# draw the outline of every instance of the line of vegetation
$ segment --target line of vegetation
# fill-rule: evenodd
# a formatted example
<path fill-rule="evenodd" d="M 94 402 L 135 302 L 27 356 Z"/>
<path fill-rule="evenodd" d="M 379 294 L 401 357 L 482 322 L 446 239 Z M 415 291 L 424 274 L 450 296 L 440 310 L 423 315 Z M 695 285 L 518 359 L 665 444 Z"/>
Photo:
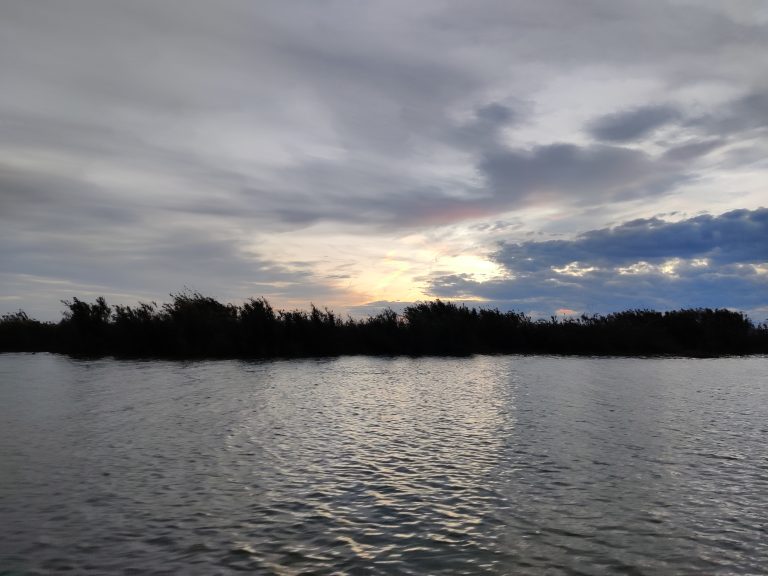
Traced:
<path fill-rule="evenodd" d="M 472 308 L 438 300 L 408 306 L 401 315 L 389 309 L 365 319 L 342 318 L 327 309 L 320 310 L 313 305 L 310 311 L 276 310 L 263 298 L 251 299 L 242 305 L 224 304 L 195 292 L 173 293 L 170 304 L 141 303 L 137 306 L 110 306 L 102 296 L 89 303 L 76 298 L 62 303 L 67 307 L 59 323 L 36 321 L 22 312 L 0 316 L 0 351 L 40 351 L 93 356 L 189 358 L 255 358 L 329 356 L 349 354 L 386 355 L 454 355 L 510 353 L 539 354 L 655 356 L 664 355 L 709 356 L 768 353 L 768 324 L 755 325 L 742 313 L 721 309 L 690 309 L 666 312 L 632 310 L 611 314 L 537 320 L 518 312 L 502 312 L 497 309 Z"/>

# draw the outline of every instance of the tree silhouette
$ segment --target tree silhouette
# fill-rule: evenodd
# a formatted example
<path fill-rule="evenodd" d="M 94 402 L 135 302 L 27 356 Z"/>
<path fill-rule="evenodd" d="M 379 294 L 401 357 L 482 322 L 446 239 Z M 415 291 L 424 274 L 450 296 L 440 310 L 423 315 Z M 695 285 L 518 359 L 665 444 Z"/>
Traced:
<path fill-rule="evenodd" d="M 478 353 L 537 353 L 583 355 L 669 355 L 714 356 L 729 354 L 768 353 L 768 324 L 754 325 L 743 313 L 720 309 L 691 309 L 662 312 L 640 309 L 600 315 L 535 320 L 519 312 L 502 312 L 497 309 L 476 308 L 438 300 L 410 305 L 400 315 L 389 308 L 369 318 L 343 320 L 330 310 L 312 305 L 309 312 L 298 310 L 275 310 L 265 298 L 250 299 L 241 305 L 225 304 L 194 291 L 171 294 L 171 302 L 159 306 L 155 303 L 140 303 L 136 306 L 110 306 L 102 296 L 91 303 L 75 298 L 61 302 L 66 306 L 60 323 L 43 323 L 29 318 L 23 311 L 0 317 L 0 351 L 45 351 L 81 355 L 102 355 L 181 358 L 212 357 L 266 358 L 277 357 L 332 356 L 343 354 L 401 355 L 464 355 Z"/>

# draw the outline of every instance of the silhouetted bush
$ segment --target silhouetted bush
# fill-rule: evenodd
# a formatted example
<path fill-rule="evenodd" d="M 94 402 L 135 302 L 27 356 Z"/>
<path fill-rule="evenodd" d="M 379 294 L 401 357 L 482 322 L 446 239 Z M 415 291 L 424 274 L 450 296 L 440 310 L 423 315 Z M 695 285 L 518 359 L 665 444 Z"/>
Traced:
<path fill-rule="evenodd" d="M 188 293 L 172 294 L 173 301 L 163 306 L 164 321 L 170 327 L 169 334 L 172 344 L 173 355 L 211 357 L 226 356 L 236 353 L 239 341 L 237 335 L 239 307 L 229 304 L 223 304 L 210 297 L 206 297 L 196 292 Z"/>
<path fill-rule="evenodd" d="M 612 314 L 535 320 L 519 312 L 502 312 L 497 309 L 478 309 L 439 300 L 414 304 L 399 314 L 390 309 L 368 318 L 343 320 L 331 311 L 311 306 L 310 311 L 276 310 L 263 298 L 247 300 L 243 305 L 225 304 L 196 292 L 172 294 L 172 301 L 159 307 L 155 302 L 128 306 L 109 306 L 103 296 L 90 303 L 75 298 L 63 302 L 66 308 L 59 324 L 37 322 L 21 311 L 0 317 L 0 351 L 46 351 L 82 355 L 106 355 L 149 357 L 233 357 L 252 358 L 326 356 L 345 354 L 401 355 L 466 355 L 476 353 L 544 353 L 578 355 L 668 355 L 713 356 L 728 354 L 768 353 L 768 324 L 754 325 L 744 314 L 727 310 L 693 309 L 672 311 L 630 310 Z"/>
<path fill-rule="evenodd" d="M 64 351 L 76 354 L 101 354 L 109 351 L 109 345 L 108 332 L 110 328 L 111 309 L 103 297 L 98 297 L 93 305 L 75 298 L 70 301 L 61 301 L 67 308 L 62 321 L 59 325 L 59 338 L 61 339 Z"/>
<path fill-rule="evenodd" d="M 277 354 L 276 342 L 277 326 L 277 319 L 273 309 L 265 298 L 248 300 L 239 310 L 239 326 L 241 351 L 244 356 L 257 357 L 271 357 Z"/>
<path fill-rule="evenodd" d="M 24 351 L 33 352 L 53 350 L 57 348 L 55 341 L 58 326 L 51 323 L 43 323 L 29 318 L 24 311 L 18 311 L 17 313 L 7 314 L 0 317 L 0 351 Z"/>

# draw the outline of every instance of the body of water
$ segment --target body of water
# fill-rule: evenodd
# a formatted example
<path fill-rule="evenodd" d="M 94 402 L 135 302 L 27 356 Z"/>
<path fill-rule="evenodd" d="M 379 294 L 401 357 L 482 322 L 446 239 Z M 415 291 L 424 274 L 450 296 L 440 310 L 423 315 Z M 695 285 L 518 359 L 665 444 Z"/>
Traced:
<path fill-rule="evenodd" d="M 768 359 L 630 359 L 487 356 L 460 359 L 350 358 L 259 362 L 224 361 L 188 362 L 77 360 L 51 355 L 0 354 L 0 574 L 227 574 L 245 571 L 257 574 L 764 574 L 768 566 Z"/>

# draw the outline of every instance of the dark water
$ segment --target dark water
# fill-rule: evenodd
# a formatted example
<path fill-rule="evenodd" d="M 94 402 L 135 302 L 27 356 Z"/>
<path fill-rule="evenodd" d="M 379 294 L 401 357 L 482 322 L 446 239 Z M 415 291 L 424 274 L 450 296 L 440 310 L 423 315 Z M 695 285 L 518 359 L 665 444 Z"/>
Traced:
<path fill-rule="evenodd" d="M 703 360 L 673 359 L 562 359 L 539 357 L 478 357 L 467 359 L 382 359 L 360 358 L 252 363 L 234 361 L 183 363 L 72 360 L 48 355 L 1 355 L 0 364 L 0 574 L 228 574 L 243 571 L 266 574 L 765 574 L 768 566 L 768 358 Z"/>

